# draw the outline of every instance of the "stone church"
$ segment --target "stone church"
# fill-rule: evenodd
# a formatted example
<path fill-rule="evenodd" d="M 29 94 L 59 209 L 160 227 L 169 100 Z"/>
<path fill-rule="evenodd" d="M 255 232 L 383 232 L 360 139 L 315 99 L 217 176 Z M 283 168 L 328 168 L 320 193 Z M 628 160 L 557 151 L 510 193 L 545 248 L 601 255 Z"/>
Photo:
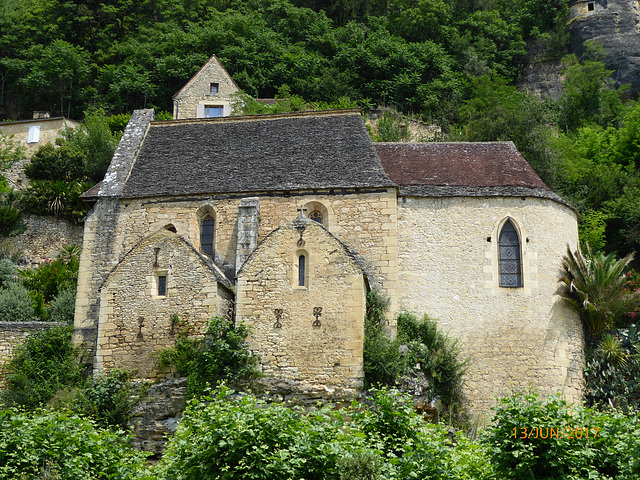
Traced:
<path fill-rule="evenodd" d="M 179 330 L 187 328 L 196 336 L 213 315 L 230 315 L 253 328 L 247 345 L 261 360 L 261 370 L 274 387 L 305 393 L 320 392 L 331 398 L 349 397 L 363 385 L 363 331 L 366 291 L 375 288 L 390 299 L 389 321 L 392 329 L 397 312 L 410 311 L 435 317 L 444 331 L 459 339 L 465 356 L 472 358 L 466 378 L 466 394 L 474 410 L 484 411 L 498 395 L 531 385 L 545 393 L 560 391 L 570 400 L 578 400 L 582 386 L 582 335 L 579 319 L 556 294 L 558 273 L 568 244 L 574 250 L 578 243 L 577 212 L 544 184 L 511 143 L 373 143 L 358 110 L 311 112 L 257 116 L 201 116 L 199 111 L 217 105 L 211 85 L 221 93 L 226 71 L 204 68 L 181 90 L 183 119 L 155 122 L 153 110 L 134 111 L 103 182 L 83 196 L 93 206 L 86 219 L 75 318 L 76 339 L 89 347 L 96 371 L 116 367 L 131 369 L 141 378 L 161 378 L 156 362 L 159 351 L 174 344 Z"/>

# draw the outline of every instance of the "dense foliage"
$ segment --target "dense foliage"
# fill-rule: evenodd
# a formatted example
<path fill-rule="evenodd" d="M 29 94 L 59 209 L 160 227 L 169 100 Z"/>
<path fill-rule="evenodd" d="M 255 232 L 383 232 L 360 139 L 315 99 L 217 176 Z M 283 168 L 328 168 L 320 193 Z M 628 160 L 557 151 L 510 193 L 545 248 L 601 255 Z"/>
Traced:
<path fill-rule="evenodd" d="M 392 102 L 404 111 L 446 118 L 462 96 L 467 77 L 496 72 L 515 80 L 523 63 L 528 40 L 538 39 L 551 47 L 565 18 L 567 1 L 520 0 L 516 1 L 405 0 L 304 2 L 299 0 L 235 0 L 178 2 L 167 0 L 80 2 L 73 0 L 14 0 L 3 2 L 0 12 L 0 63 L 3 73 L 0 116 L 25 115 L 34 109 L 77 118 L 90 105 L 106 108 L 113 113 L 126 113 L 136 108 L 154 106 L 170 111 L 172 96 L 212 53 L 217 55 L 242 89 L 254 97 L 273 97 L 284 84 L 308 101 L 333 101 L 345 96 L 364 105 Z"/>
<path fill-rule="evenodd" d="M 397 334 L 395 339 L 391 339 L 385 332 L 386 320 L 384 314 L 389 303 L 375 290 L 371 290 L 367 297 L 367 314 L 365 320 L 364 363 L 365 381 L 368 386 L 381 385 L 396 386 L 408 377 L 422 385 L 424 395 L 433 403 L 439 402 L 441 411 L 460 415 L 462 407 L 462 387 L 463 377 L 466 367 L 466 361 L 461 359 L 457 340 L 452 339 L 438 329 L 436 321 L 425 315 L 420 319 L 414 314 L 405 312 L 399 315 L 397 321 Z"/>
<path fill-rule="evenodd" d="M 72 344 L 71 337 L 73 329 L 70 325 L 52 328 L 30 335 L 24 343 L 16 348 L 11 358 L 2 369 L 6 379 L 6 387 L 2 393 L 2 401 L 10 405 L 17 405 L 32 409 L 38 406 L 46 404 L 58 391 L 66 387 L 81 385 L 84 381 L 83 369 L 78 358 L 81 354 L 81 348 Z"/>
<path fill-rule="evenodd" d="M 246 380 L 258 376 L 257 359 L 246 347 L 245 340 L 249 332 L 248 328 L 245 324 L 234 325 L 232 321 L 224 317 L 213 317 L 209 323 L 202 339 L 187 338 L 188 332 L 181 331 L 174 347 L 162 351 L 160 358 L 160 367 L 172 366 L 180 374 L 188 377 L 188 397 L 202 395 L 210 385 L 214 385 L 221 380 Z M 175 328 L 180 328 L 181 321 L 175 316 L 172 320 Z"/>
<path fill-rule="evenodd" d="M 30 414 L 16 410 L 0 410 L 0 479 L 7 480 L 34 478 L 57 480 L 109 479 L 118 480 L 141 478 L 144 454 L 131 449 L 127 444 L 125 438 L 114 432 L 97 428 L 91 420 L 70 413 L 39 410 Z"/>

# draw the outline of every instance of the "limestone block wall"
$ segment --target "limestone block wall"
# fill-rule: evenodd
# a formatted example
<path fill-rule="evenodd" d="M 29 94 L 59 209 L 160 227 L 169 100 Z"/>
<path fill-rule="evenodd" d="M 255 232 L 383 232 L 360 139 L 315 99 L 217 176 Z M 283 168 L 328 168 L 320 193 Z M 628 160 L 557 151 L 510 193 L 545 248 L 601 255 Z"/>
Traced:
<path fill-rule="evenodd" d="M 568 244 L 575 250 L 578 240 L 576 213 L 564 205 L 550 200 L 525 197 L 467 197 L 425 198 L 407 197 L 399 199 L 399 265 L 398 282 L 400 309 L 428 315 L 439 320 L 440 327 L 452 336 L 460 338 L 463 354 L 471 358 L 466 380 L 465 390 L 473 410 L 486 412 L 495 399 L 513 389 L 521 389 L 531 385 L 546 393 L 560 391 L 571 401 L 579 400 L 582 390 L 582 330 L 578 317 L 556 294 L 561 261 Z M 500 226 L 509 217 L 521 236 L 523 277 L 523 288 L 504 288 L 499 286 L 497 240 Z"/>
<path fill-rule="evenodd" d="M 215 275 L 198 254 L 194 251 L 175 233 L 163 229 L 144 239 L 110 275 L 101 290 L 101 296 L 96 359 L 96 366 L 99 370 L 117 367 L 135 371 L 138 378 L 154 378 L 157 374 L 156 364 L 158 351 L 174 345 L 179 332 L 187 331 L 194 335 L 201 335 L 211 316 L 227 314 L 231 293 L 218 283 Z"/>
<path fill-rule="evenodd" d="M 18 252 L 31 265 L 36 265 L 47 259 L 54 259 L 65 245 L 76 245 L 81 246 L 83 242 L 83 225 L 78 225 L 66 220 L 48 216 L 22 215 L 22 221 L 28 226 L 22 234 L 4 240 L 3 244 Z"/>
<path fill-rule="evenodd" d="M 37 332 L 43 331 L 56 326 L 67 325 L 56 322 L 0 322 L 0 387 L 4 381 L 4 375 L 3 366 L 11 357 L 15 348 L 23 343 L 31 335 Z"/>
<path fill-rule="evenodd" d="M 365 301 L 366 294 L 362 271 L 340 243 L 317 223 L 305 219 L 287 223 L 268 236 L 250 257 L 238 274 L 236 307 L 237 319 L 251 325 L 252 331 L 249 341 L 249 348 L 260 357 L 263 371 L 266 377 L 274 379 L 274 383 L 285 382 L 291 390 L 307 391 L 317 387 L 340 390 L 339 397 L 362 386 L 363 374 L 362 368 Z M 305 256 L 305 278 L 303 287 L 299 285 L 299 255 Z"/>
<path fill-rule="evenodd" d="M 394 190 L 384 190 L 374 193 L 346 192 L 342 194 L 304 193 L 288 196 L 255 195 L 259 204 L 258 243 L 283 223 L 290 221 L 298 216 L 300 207 L 308 207 L 306 213 L 310 213 L 310 208 L 321 206 L 326 210 L 324 226 L 359 256 L 370 284 L 379 288 L 392 300 L 389 317 L 393 318 L 396 310 L 397 254 L 397 204 Z M 175 199 L 171 198 L 124 200 L 116 229 L 118 235 L 116 256 L 121 256 L 148 234 L 170 224 L 174 226 L 177 232 L 198 249 L 200 243 L 200 229 L 198 212 L 206 209 L 215 217 L 214 256 L 218 265 L 226 265 L 230 276 L 241 266 L 236 264 L 238 237 L 238 213 L 242 197 L 204 196 Z"/>
<path fill-rule="evenodd" d="M 180 119 L 204 118 L 204 105 L 219 106 L 224 106 L 224 116 L 230 115 L 233 101 L 232 95 L 239 90 L 236 84 L 214 55 L 174 97 L 174 104 L 173 119 Z M 218 83 L 218 90 L 216 94 L 211 93 L 211 83 Z"/>

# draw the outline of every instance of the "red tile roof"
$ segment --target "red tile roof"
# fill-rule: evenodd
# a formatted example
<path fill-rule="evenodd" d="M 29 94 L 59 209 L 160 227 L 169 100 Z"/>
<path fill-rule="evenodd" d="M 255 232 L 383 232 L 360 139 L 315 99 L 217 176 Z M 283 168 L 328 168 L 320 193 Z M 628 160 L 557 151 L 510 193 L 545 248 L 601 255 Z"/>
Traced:
<path fill-rule="evenodd" d="M 512 142 L 487 142 L 479 143 L 457 142 L 455 143 L 375 143 L 376 150 L 386 172 L 393 181 L 401 186 L 491 187 L 520 187 L 549 190 L 520 153 Z"/>

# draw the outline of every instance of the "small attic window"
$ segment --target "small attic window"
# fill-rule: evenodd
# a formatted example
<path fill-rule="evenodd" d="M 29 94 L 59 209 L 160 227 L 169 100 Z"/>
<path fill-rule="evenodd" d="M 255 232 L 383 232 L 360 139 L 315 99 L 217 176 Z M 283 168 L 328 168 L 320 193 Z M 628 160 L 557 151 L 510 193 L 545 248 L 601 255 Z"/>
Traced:
<path fill-rule="evenodd" d="M 219 84 L 217 83 L 210 83 L 210 94 L 218 94 L 219 92 Z"/>
<path fill-rule="evenodd" d="M 590 11 L 594 11 L 595 7 L 595 3 L 593 2 L 588 2 L 587 7 L 589 12 Z"/>

